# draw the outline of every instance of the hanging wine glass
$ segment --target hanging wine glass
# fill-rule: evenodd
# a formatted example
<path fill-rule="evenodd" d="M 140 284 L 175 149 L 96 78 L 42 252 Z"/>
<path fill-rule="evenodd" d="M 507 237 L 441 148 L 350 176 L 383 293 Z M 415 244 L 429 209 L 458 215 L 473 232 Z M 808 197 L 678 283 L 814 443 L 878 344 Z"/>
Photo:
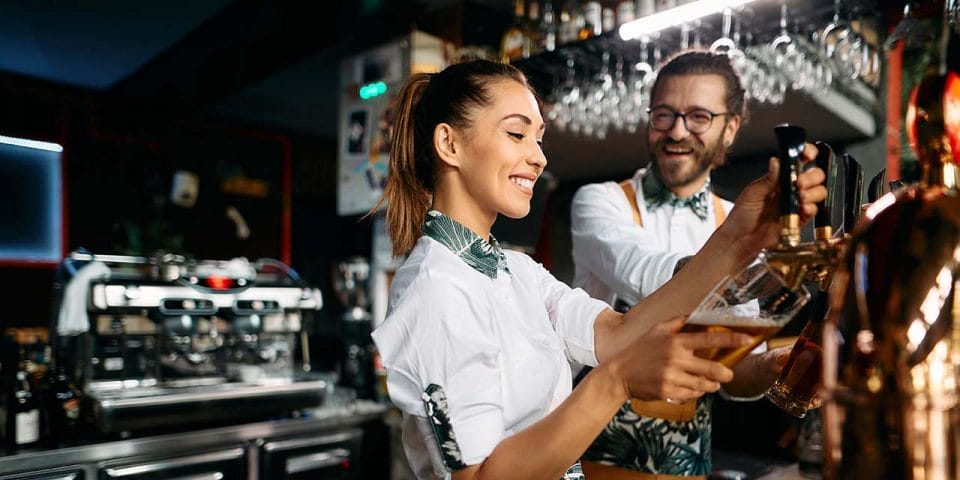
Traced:
<path fill-rule="evenodd" d="M 726 54 L 730 59 L 731 63 L 735 65 L 742 61 L 743 52 L 739 48 L 731 36 L 732 10 L 726 7 L 723 12 L 722 29 L 722 36 L 713 42 L 710 47 L 710 52 Z"/>
<path fill-rule="evenodd" d="M 786 3 L 780 3 L 780 18 L 779 22 L 780 30 L 779 35 L 772 40 L 769 47 L 776 68 L 787 77 L 791 88 L 795 90 L 803 88 L 805 84 L 805 80 L 801 66 L 803 62 L 803 58 L 797 47 L 797 43 L 789 33 L 787 29 L 787 8 Z"/>
<path fill-rule="evenodd" d="M 614 96 L 616 100 L 611 106 L 611 111 L 615 117 L 612 126 L 622 132 L 627 132 L 631 131 L 629 122 L 632 108 L 629 89 L 626 78 L 625 67 L 625 62 L 622 55 L 618 55 L 616 61 L 616 66 L 614 72 Z"/>

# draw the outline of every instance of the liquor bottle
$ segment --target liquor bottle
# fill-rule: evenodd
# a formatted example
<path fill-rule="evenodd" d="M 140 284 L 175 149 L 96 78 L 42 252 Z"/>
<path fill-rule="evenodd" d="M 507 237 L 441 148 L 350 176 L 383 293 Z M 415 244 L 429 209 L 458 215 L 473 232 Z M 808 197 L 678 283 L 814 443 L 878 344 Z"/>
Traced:
<path fill-rule="evenodd" d="M 520 59 L 529 57 L 530 51 L 529 37 L 526 32 L 524 16 L 524 4 L 523 0 L 514 0 L 514 19 L 512 25 L 506 29 L 501 40 L 501 61 L 505 63 L 509 63 Z"/>
<path fill-rule="evenodd" d="M 578 5 L 571 0 L 566 0 L 561 9 L 559 18 L 558 35 L 558 40 L 560 45 L 568 44 L 577 40 L 580 28 L 576 21 L 579 10 Z M 582 15 L 578 18 L 582 21 Z"/>
<path fill-rule="evenodd" d="M 529 55 L 535 55 L 543 50 L 540 38 L 540 10 L 538 0 L 529 0 L 527 7 L 527 19 L 524 30 L 527 36 L 527 40 L 529 45 Z"/>
<path fill-rule="evenodd" d="M 636 8 L 637 12 L 636 14 L 638 18 L 646 17 L 655 13 L 657 9 L 656 4 L 656 0 L 638 0 Z"/>
<path fill-rule="evenodd" d="M 601 17 L 602 33 L 608 33 L 616 30 L 617 26 L 617 21 L 616 12 L 613 8 L 607 7 L 603 7 Z"/>
<path fill-rule="evenodd" d="M 8 448 L 14 449 L 33 445 L 39 441 L 39 410 L 36 399 L 31 390 L 27 373 L 21 363 L 16 374 L 16 378 L 7 394 L 4 428 L 4 437 Z"/>
<path fill-rule="evenodd" d="M 56 447 L 75 444 L 78 432 L 77 428 L 80 415 L 80 409 L 81 391 L 72 383 L 65 361 L 59 354 L 57 360 L 49 363 L 47 373 L 43 380 L 41 390 L 42 414 L 42 428 L 44 443 Z"/>
<path fill-rule="evenodd" d="M 588 0 L 583 7 L 583 22 L 579 31 L 578 39 L 582 40 L 599 35 L 603 32 L 602 27 L 602 7 L 599 1 L 593 0 Z"/>
<path fill-rule="evenodd" d="M 542 19 L 539 26 L 539 38 L 541 50 L 550 52 L 556 49 L 558 40 L 556 18 L 551 0 L 544 0 Z"/>
<path fill-rule="evenodd" d="M 32 391 L 36 393 L 42 381 L 46 374 L 49 363 L 52 359 L 51 354 L 51 347 L 48 345 L 44 345 L 38 341 L 27 350 L 27 354 L 24 358 L 24 366 Z"/>
<path fill-rule="evenodd" d="M 622 0 L 617 4 L 616 17 L 616 25 L 618 26 L 636 19 L 636 4 L 634 0 Z"/>

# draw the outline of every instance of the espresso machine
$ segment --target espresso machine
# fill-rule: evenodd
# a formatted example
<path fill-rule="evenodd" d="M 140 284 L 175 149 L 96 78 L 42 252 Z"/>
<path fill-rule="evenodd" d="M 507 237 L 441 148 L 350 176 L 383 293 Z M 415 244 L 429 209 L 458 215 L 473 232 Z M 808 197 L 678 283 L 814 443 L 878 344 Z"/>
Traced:
<path fill-rule="evenodd" d="M 321 404 L 326 383 L 309 375 L 309 349 L 304 327 L 322 306 L 319 290 L 305 286 L 293 270 L 279 261 L 265 258 L 252 263 L 244 259 L 195 261 L 170 253 L 150 258 L 73 253 L 68 260 L 85 288 L 87 327 L 73 343 L 76 376 L 85 396 L 87 417 L 100 432 L 110 433 L 191 424 L 205 424 L 285 415 L 292 411 Z M 103 275 L 79 278 L 88 268 L 100 268 Z"/>

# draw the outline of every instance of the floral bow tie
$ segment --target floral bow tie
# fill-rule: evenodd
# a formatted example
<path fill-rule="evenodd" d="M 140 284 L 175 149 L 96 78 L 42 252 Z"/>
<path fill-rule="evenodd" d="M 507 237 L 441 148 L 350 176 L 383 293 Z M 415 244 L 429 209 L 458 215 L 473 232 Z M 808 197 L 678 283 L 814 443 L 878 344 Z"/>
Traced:
<path fill-rule="evenodd" d="M 645 199 L 648 209 L 653 209 L 665 205 L 670 205 L 676 209 L 678 208 L 687 207 L 701 220 L 706 220 L 708 215 L 708 195 L 710 186 L 709 182 L 699 191 L 693 195 L 684 199 L 678 198 L 675 194 L 664 187 L 656 177 L 655 173 L 651 172 L 643 178 L 643 186 Z"/>
<path fill-rule="evenodd" d="M 675 208 L 688 207 L 696 216 L 702 220 L 706 220 L 708 215 L 707 198 L 707 191 L 701 191 L 685 199 L 681 199 L 671 194 L 671 198 L 668 202 Z"/>

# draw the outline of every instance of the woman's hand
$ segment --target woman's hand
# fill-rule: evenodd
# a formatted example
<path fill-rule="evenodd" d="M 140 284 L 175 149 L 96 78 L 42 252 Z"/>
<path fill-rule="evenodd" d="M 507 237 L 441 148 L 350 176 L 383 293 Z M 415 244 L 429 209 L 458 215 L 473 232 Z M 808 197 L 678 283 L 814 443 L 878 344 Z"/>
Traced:
<path fill-rule="evenodd" d="M 697 333 L 676 333 L 683 320 L 678 318 L 655 326 L 621 351 L 611 361 L 624 386 L 629 397 L 645 400 L 669 400 L 680 402 L 695 399 L 706 393 L 718 390 L 721 384 L 733 380 L 733 371 L 719 363 L 698 358 L 693 354 L 696 349 L 735 348 L 750 346 L 750 336 L 734 333 L 703 332 Z"/>
<path fill-rule="evenodd" d="M 777 176 L 779 171 L 779 163 L 775 158 L 771 158 L 767 175 L 751 183 L 736 200 L 735 205 L 729 216 L 719 229 L 739 250 L 744 261 L 751 260 L 762 249 L 776 244 L 780 232 Z M 820 168 L 810 168 L 799 175 L 796 184 L 799 198 L 801 222 L 804 223 L 814 216 L 817 208 L 815 204 L 825 198 L 827 193 L 824 185 L 825 175 Z M 803 154 L 803 162 L 809 162 L 815 159 L 818 150 L 811 144 L 806 144 Z"/>

